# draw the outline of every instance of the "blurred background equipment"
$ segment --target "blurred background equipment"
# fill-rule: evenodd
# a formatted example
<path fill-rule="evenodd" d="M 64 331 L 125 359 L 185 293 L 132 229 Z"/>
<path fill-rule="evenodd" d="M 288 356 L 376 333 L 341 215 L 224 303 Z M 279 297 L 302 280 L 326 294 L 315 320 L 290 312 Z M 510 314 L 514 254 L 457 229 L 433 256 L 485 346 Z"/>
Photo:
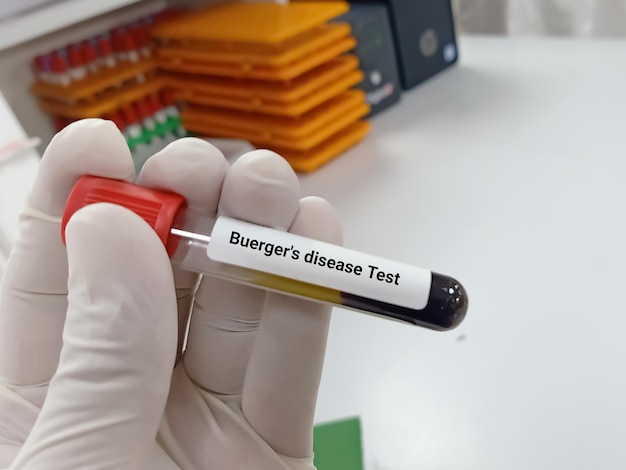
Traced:
<path fill-rule="evenodd" d="M 140 18 L 57 49 L 45 51 L 34 58 L 33 69 L 36 79 L 30 90 L 38 97 L 39 107 L 52 116 L 56 132 L 75 120 L 87 118 L 102 118 L 112 120 L 126 137 L 138 171 L 147 158 L 174 140 L 185 135 L 175 103 L 165 88 L 154 58 L 154 43 L 151 36 L 152 28 L 180 15 L 178 11 L 168 9 L 156 14 Z"/>
<path fill-rule="evenodd" d="M 184 127 L 199 136 L 245 139 L 257 147 L 269 148 L 283 155 L 297 172 L 314 171 L 360 141 L 369 132 L 369 124 L 363 119 L 370 111 L 364 92 L 356 87 L 364 78 L 357 58 L 350 53 L 358 44 L 348 23 L 331 21 L 349 10 L 347 2 L 326 2 L 297 2 L 282 4 L 268 2 L 219 4 L 195 12 L 155 28 L 154 35 L 158 42 L 157 59 L 159 67 L 166 72 L 165 79 L 178 101 L 184 103 L 181 114 Z"/>
<path fill-rule="evenodd" d="M 626 0 L 452 0 L 456 24 L 460 34 L 535 36 L 598 37 L 626 37 Z"/>
<path fill-rule="evenodd" d="M 410 0 L 370 0 L 369 3 L 386 6 L 390 18 L 402 86 L 406 90 L 410 89 L 457 63 L 458 57 L 458 49 L 456 41 L 455 28 L 450 0 Z"/>
<path fill-rule="evenodd" d="M 367 101 L 371 108 L 370 117 L 388 108 L 400 100 L 402 90 L 395 52 L 394 40 L 388 13 L 384 6 L 369 2 L 363 2 L 351 1 L 350 6 L 350 11 L 341 16 L 336 20 L 347 22 L 351 25 L 352 31 L 357 43 L 353 53 L 358 57 L 364 77 L 359 86 L 366 94 Z"/>
<path fill-rule="evenodd" d="M 98 117 L 113 120 L 126 137 L 138 171 L 149 157 L 177 138 L 191 134 L 204 138 L 233 139 L 248 143 L 253 147 L 269 148 L 283 155 L 297 172 L 313 172 L 360 142 L 370 132 L 369 118 L 399 102 L 403 93 L 458 62 L 458 55 L 450 0 L 440 2 L 381 0 L 339 1 L 293 0 L 284 4 L 270 1 L 200 2 L 192 8 L 166 8 L 78 38 L 64 45 L 38 51 L 31 63 L 36 82 L 30 88 L 40 108 L 52 117 L 55 133 L 75 119 Z"/>

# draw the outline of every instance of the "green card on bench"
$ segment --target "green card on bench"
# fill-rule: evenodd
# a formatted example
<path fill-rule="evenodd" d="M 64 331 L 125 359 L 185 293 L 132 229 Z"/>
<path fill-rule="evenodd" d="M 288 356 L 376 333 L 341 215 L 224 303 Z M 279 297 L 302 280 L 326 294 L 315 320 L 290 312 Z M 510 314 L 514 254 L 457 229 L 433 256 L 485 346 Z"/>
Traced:
<path fill-rule="evenodd" d="M 360 420 L 357 417 L 348 419 L 319 424 L 314 428 L 314 438 L 315 464 L 318 470 L 363 470 L 363 461 Z"/>

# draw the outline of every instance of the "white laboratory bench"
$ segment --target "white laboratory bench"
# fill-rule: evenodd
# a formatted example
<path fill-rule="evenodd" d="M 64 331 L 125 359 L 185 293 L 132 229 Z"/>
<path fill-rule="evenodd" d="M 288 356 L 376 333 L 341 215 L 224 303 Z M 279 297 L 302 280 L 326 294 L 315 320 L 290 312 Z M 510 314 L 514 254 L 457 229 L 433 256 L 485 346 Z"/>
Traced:
<path fill-rule="evenodd" d="M 342 310 L 334 312 L 316 419 L 320 422 L 360 415 L 368 470 L 431 470 L 626 469 L 626 213 L 626 41 L 542 39 L 465 38 L 460 43 L 461 64 L 404 95 L 402 103 L 373 119 L 373 132 L 363 143 L 316 173 L 301 178 L 304 193 L 324 196 L 332 202 L 344 221 L 346 246 L 429 268 L 458 278 L 468 289 L 470 307 L 465 321 L 456 330 L 440 333 Z"/>

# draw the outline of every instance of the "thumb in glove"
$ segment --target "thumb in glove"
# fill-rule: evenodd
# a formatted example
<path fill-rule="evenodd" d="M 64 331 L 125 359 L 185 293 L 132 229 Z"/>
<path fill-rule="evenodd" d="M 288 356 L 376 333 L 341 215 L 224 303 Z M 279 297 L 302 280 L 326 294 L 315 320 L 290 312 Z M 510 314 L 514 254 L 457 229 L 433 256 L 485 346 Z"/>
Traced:
<path fill-rule="evenodd" d="M 13 463 L 11 469 L 124 468 L 139 468 L 149 457 L 168 394 L 177 345 L 177 307 L 172 271 L 164 246 L 152 229 L 138 216 L 124 208 L 109 204 L 92 204 L 75 213 L 66 228 L 69 273 L 68 286 L 68 311 L 63 333 L 63 346 L 57 371 L 51 381 L 45 403 L 32 431 Z"/>

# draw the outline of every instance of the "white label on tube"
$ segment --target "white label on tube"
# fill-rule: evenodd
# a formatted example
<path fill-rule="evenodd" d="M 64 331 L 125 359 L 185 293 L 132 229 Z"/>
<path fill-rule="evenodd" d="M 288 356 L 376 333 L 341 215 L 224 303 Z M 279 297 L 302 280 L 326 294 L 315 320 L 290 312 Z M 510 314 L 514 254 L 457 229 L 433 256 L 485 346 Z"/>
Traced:
<path fill-rule="evenodd" d="M 428 302 L 432 276 L 430 271 L 401 263 L 347 249 L 339 246 L 225 217 L 219 217 L 213 229 L 207 251 L 208 257 L 215 261 L 268 273 L 403 307 L 422 310 Z"/>

